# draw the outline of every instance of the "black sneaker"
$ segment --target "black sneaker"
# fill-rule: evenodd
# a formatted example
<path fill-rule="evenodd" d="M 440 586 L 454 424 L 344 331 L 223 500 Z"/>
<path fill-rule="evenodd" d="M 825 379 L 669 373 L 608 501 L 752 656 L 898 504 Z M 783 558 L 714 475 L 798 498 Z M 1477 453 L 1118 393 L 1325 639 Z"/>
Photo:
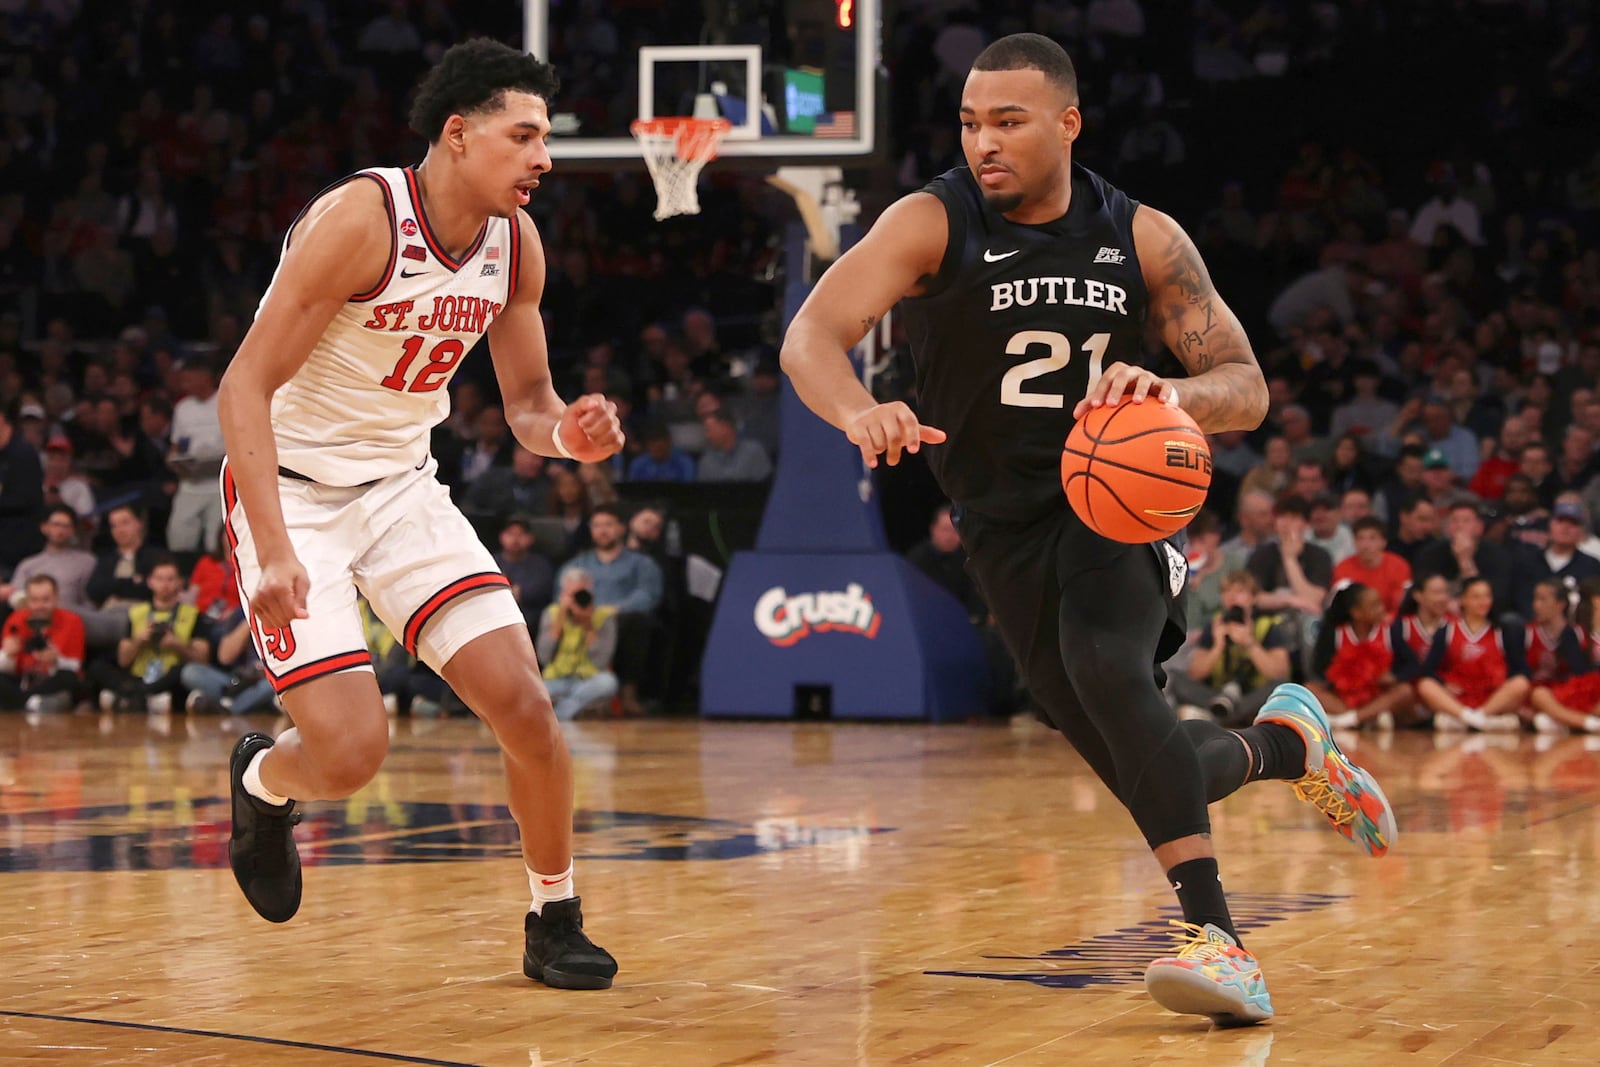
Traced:
<path fill-rule="evenodd" d="M 575 897 L 567 900 L 545 903 L 541 915 L 528 911 L 525 922 L 524 974 L 551 987 L 569 989 L 609 989 L 619 966 L 608 952 L 592 943 L 583 932 L 580 898 Z"/>
<path fill-rule="evenodd" d="M 275 744 L 272 738 L 254 731 L 239 738 L 231 755 L 232 827 L 229 849 L 231 868 L 250 905 L 265 919 L 279 923 L 288 921 L 299 909 L 302 893 L 301 863 L 293 837 L 293 828 L 300 818 L 294 811 L 293 799 L 281 806 L 270 805 L 246 792 L 241 779 L 257 753 Z"/>

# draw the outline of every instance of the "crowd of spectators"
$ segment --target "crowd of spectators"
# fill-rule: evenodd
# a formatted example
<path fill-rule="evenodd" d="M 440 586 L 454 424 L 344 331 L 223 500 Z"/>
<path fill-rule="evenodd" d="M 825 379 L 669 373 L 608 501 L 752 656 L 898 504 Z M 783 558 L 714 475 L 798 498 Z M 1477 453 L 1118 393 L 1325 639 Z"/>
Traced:
<path fill-rule="evenodd" d="M 1576 613 L 1581 580 L 1600 569 L 1591 520 L 1600 506 L 1600 152 L 1580 132 L 1591 127 L 1595 53 L 1584 4 L 1474 0 L 1391 6 L 1362 1 L 1200 0 L 1179 13 L 1130 0 L 1054 3 L 903 0 L 886 26 L 888 153 L 848 175 L 871 209 L 960 161 L 953 102 L 971 56 L 1000 34 L 1030 28 L 1061 39 L 1077 60 L 1087 125 L 1076 156 L 1186 224 L 1253 340 L 1274 400 L 1260 431 L 1216 435 L 1212 501 L 1192 530 L 1193 640 L 1171 673 L 1227 697 L 1179 701 L 1242 716 L 1263 677 L 1328 682 L 1325 615 L 1343 581 L 1373 590 L 1388 620 L 1440 575 L 1450 611 L 1463 611 L 1461 583 L 1486 577 L 1494 625 L 1532 626 L 1542 580 L 1555 576 Z M 402 123 L 409 91 L 432 55 L 471 32 L 519 39 L 517 5 L 279 0 L 231 14 L 160 1 L 5 0 L 0 85 L 0 567 L 13 606 L 0 656 L 0 703 L 60 704 L 67 690 L 110 702 L 259 707 L 260 675 L 222 542 L 214 388 L 270 277 L 285 226 L 317 190 L 360 166 L 414 163 L 422 147 Z M 707 173 L 701 217 L 657 225 L 643 170 L 558 176 L 532 203 L 551 265 L 544 308 L 559 391 L 607 393 L 623 409 L 631 446 L 612 463 L 577 467 L 532 455 L 509 438 L 486 355 L 467 360 L 433 444 L 443 478 L 507 569 L 548 664 L 559 658 L 573 693 L 636 708 L 651 698 L 677 589 L 670 508 L 646 506 L 652 484 L 766 480 L 777 457 L 777 251 L 790 206 L 752 175 Z M 952 586 L 983 626 L 919 457 L 881 474 L 892 540 Z M 371 644 L 392 667 L 386 689 L 401 708 L 451 701 L 373 622 Z M 554 43 L 557 65 L 589 70 L 593 32 Z M 1254 677 L 1195 670 L 1248 644 Z M 993 658 L 1000 711 L 1021 700 L 1003 651 Z M 606 633 L 583 664 L 566 655 L 572 626 Z M 903 356 L 877 382 L 882 395 L 915 395 Z M 1150 365 L 1177 373 L 1152 337 Z M 1353 598 L 1335 614 L 1371 620 Z M 1247 593 L 1246 621 L 1222 618 Z M 673 0 L 629 5 L 670 14 Z M 1543 698 L 1531 672 L 1527 706 Z"/>

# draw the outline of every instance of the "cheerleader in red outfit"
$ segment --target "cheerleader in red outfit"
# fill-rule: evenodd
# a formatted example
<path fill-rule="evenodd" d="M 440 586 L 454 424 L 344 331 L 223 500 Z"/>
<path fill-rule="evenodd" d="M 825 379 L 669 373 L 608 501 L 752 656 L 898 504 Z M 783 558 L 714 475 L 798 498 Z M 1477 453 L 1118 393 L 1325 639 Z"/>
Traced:
<path fill-rule="evenodd" d="M 1493 593 L 1487 578 L 1473 577 L 1464 582 L 1459 595 L 1460 617 L 1442 626 L 1436 633 L 1417 683 L 1417 694 L 1423 705 L 1434 714 L 1435 730 L 1472 729 L 1514 732 L 1521 725 L 1517 713 L 1531 689 L 1526 674 L 1511 670 L 1513 662 L 1507 658 L 1505 635 L 1492 619 Z"/>
<path fill-rule="evenodd" d="M 1393 625 L 1395 637 L 1406 646 L 1418 665 L 1426 659 L 1437 631 L 1451 620 L 1452 592 L 1449 580 L 1437 573 L 1419 578 L 1411 587 L 1402 602 L 1399 613 Z"/>
<path fill-rule="evenodd" d="M 1577 629 L 1582 638 L 1581 669 L 1568 677 L 1535 684 L 1528 698 L 1528 706 L 1534 713 L 1535 728 L 1543 733 L 1560 733 L 1571 729 L 1600 734 L 1600 579 L 1589 578 L 1580 583 L 1577 611 Z M 1539 590 L 1536 586 L 1535 607 L 1537 612 Z"/>
<path fill-rule="evenodd" d="M 1367 585 L 1352 582 L 1337 588 L 1325 612 L 1313 652 L 1312 671 L 1315 677 L 1306 686 L 1318 697 L 1327 712 L 1332 727 L 1349 728 L 1367 724 L 1388 713 L 1391 727 L 1395 713 L 1409 711 L 1415 701 L 1411 686 L 1396 676 L 1397 658 L 1403 665 L 1410 650 L 1403 650 L 1398 658 L 1392 628 L 1384 624 L 1386 609 L 1381 593 Z"/>

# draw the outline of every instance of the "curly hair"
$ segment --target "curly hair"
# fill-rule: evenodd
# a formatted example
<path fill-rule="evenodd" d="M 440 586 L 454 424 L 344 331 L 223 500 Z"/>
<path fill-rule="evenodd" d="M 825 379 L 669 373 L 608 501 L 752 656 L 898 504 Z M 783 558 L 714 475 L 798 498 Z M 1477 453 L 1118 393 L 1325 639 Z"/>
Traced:
<path fill-rule="evenodd" d="M 419 87 L 411 108 L 409 122 L 411 129 L 432 143 L 437 142 L 449 117 L 454 114 L 464 115 L 494 111 L 502 107 L 506 90 L 526 92 L 543 98 L 548 102 L 559 88 L 559 81 L 551 64 L 488 38 L 477 38 L 454 45 L 447 50 Z"/>

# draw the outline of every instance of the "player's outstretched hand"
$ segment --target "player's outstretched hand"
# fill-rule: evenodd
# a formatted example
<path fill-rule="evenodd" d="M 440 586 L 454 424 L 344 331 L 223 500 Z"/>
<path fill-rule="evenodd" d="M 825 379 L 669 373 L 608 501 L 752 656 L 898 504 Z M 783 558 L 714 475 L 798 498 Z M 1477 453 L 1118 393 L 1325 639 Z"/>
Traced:
<path fill-rule="evenodd" d="M 306 603 L 309 583 L 307 572 L 296 557 L 292 555 L 282 560 L 263 561 L 261 578 L 250 602 L 251 613 L 268 629 L 286 629 L 294 619 L 307 619 Z"/>
<path fill-rule="evenodd" d="M 885 454 L 889 465 L 898 465 L 902 451 L 916 453 L 922 444 L 942 444 L 947 438 L 943 430 L 921 424 L 909 406 L 902 401 L 876 405 L 857 416 L 846 429 L 847 438 L 861 450 L 864 461 L 869 468 L 876 468 L 879 454 Z"/>
<path fill-rule="evenodd" d="M 1116 404 L 1126 397 L 1135 403 L 1142 403 L 1149 395 L 1167 403 L 1177 403 L 1177 389 L 1173 384 L 1143 368 L 1119 363 L 1106 370 L 1074 408 L 1074 418 L 1082 418 L 1093 408 Z"/>
<path fill-rule="evenodd" d="M 590 394 L 581 397 L 567 407 L 558 423 L 556 432 L 572 457 L 581 462 L 597 462 L 607 459 L 621 450 L 625 441 L 615 403 L 600 394 Z"/>

